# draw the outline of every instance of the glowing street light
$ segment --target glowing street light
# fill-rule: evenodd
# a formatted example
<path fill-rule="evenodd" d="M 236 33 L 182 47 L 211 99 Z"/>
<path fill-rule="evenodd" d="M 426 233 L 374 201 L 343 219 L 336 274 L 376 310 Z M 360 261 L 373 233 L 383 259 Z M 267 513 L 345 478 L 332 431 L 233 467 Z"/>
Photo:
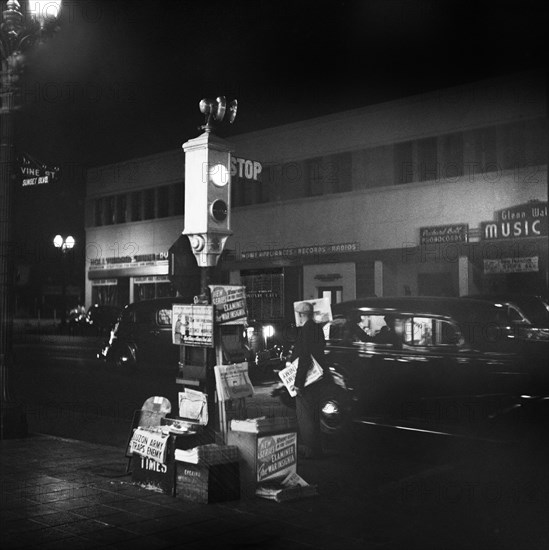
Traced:
<path fill-rule="evenodd" d="M 65 238 L 58 234 L 54 237 L 53 242 L 54 246 L 61 249 L 63 253 L 75 247 L 75 239 L 70 235 Z"/>

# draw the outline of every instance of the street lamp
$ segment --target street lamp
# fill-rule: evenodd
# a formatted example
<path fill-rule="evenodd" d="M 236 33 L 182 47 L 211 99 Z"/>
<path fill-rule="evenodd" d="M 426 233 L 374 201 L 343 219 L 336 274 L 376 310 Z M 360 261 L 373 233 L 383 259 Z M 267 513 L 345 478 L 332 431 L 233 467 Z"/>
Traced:
<path fill-rule="evenodd" d="M 66 253 L 74 248 L 76 240 L 70 235 L 65 238 L 58 234 L 54 237 L 53 242 L 54 246 L 61 252 L 62 274 L 62 303 L 61 326 L 64 327 L 66 323 L 66 312 L 67 308 L 66 299 L 67 275 L 66 258 Z"/>
<path fill-rule="evenodd" d="M 71 249 L 75 247 L 75 240 L 72 236 L 68 235 L 65 239 L 59 234 L 54 237 L 53 242 L 54 246 L 59 249 L 64 253 Z"/>
<path fill-rule="evenodd" d="M 34 46 L 56 30 L 55 24 L 61 5 L 61 1 L 47 1 L 29 0 L 27 10 L 22 11 L 18 0 L 9 0 L 3 4 L 2 17 L 0 25 L 0 58 L 1 62 L 0 81 L 0 362 L 1 406 L 0 439 L 18 437 L 26 435 L 26 420 L 22 409 L 10 396 L 8 388 L 8 369 L 13 361 L 12 345 L 13 325 L 14 262 L 13 217 L 12 213 L 14 200 L 15 182 L 15 161 L 14 142 L 16 95 L 19 90 L 19 80 L 25 64 L 25 54 Z"/>

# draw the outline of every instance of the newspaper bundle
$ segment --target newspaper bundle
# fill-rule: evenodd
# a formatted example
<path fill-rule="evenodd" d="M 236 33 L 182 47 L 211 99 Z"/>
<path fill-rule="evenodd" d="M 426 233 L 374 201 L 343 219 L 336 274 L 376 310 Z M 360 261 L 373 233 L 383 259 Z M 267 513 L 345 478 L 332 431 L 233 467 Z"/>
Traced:
<path fill-rule="evenodd" d="M 299 358 L 298 358 L 285 368 L 278 373 L 280 378 L 286 387 L 289 393 L 294 398 L 297 394 L 294 387 Z M 322 378 L 323 374 L 323 369 L 313 356 L 311 356 L 312 360 L 312 365 L 307 374 L 305 386 L 312 384 Z"/>

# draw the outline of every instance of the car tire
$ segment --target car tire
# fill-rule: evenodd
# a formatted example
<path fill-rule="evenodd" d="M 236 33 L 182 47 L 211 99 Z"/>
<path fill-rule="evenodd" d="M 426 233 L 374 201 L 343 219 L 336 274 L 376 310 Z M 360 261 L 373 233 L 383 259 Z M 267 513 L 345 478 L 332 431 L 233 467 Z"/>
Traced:
<path fill-rule="evenodd" d="M 351 415 L 350 412 L 350 397 L 347 391 L 335 384 L 331 383 L 324 383 L 319 388 L 318 398 L 319 414 L 319 419 L 321 432 L 329 436 L 341 435 L 349 428 Z"/>

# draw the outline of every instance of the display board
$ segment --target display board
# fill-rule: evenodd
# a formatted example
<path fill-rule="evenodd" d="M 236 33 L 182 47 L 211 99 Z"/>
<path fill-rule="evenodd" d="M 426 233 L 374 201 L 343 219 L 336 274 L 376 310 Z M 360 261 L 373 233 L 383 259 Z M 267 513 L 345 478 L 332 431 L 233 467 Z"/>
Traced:
<path fill-rule="evenodd" d="M 195 304 L 173 304 L 172 309 L 172 343 L 200 347 L 214 347 L 213 329 L 214 325 L 213 306 L 209 305 Z"/>

